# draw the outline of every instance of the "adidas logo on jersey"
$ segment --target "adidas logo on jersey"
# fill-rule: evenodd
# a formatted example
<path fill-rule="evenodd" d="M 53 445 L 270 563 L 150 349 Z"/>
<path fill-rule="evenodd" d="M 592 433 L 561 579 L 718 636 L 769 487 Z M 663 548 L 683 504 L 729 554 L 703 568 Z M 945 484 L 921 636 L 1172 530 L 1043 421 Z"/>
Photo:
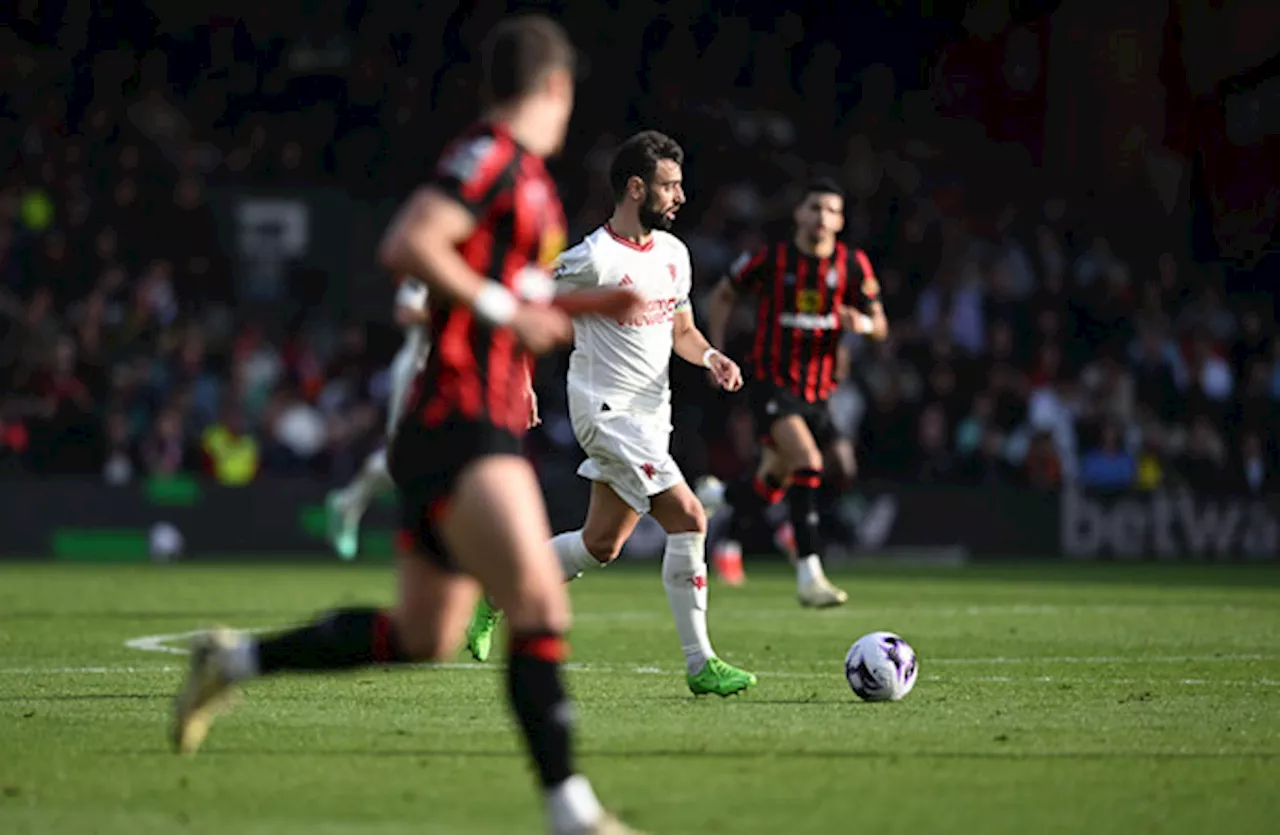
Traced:
<path fill-rule="evenodd" d="M 624 276 L 620 282 L 620 286 L 625 287 L 633 286 L 634 284 L 633 280 L 628 275 L 624 275 Z"/>

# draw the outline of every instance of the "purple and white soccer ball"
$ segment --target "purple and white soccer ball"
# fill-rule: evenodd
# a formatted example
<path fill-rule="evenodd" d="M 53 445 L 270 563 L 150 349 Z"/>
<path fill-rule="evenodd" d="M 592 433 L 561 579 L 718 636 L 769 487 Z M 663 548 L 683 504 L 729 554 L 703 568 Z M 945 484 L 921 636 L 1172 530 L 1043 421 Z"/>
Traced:
<path fill-rule="evenodd" d="M 859 638 L 850 648 L 845 658 L 845 671 L 847 680 L 854 693 L 865 701 L 896 701 L 902 699 L 912 690 L 917 679 L 918 667 L 916 654 L 912 647 L 898 635 L 890 632 L 878 631 Z"/>

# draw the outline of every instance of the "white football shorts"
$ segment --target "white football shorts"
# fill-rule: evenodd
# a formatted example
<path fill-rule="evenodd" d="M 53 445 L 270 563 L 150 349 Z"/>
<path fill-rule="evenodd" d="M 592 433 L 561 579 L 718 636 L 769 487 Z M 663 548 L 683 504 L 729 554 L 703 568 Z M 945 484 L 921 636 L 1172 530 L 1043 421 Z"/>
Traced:
<path fill-rule="evenodd" d="M 590 409 L 583 404 L 576 404 L 570 395 L 570 418 L 577 441 L 588 457 L 577 470 L 578 475 L 590 480 L 607 484 L 630 506 L 640 514 L 647 514 L 651 509 L 650 497 L 664 492 L 684 481 L 684 476 L 670 454 L 670 406 L 658 412 L 643 413 L 621 410 Z"/>

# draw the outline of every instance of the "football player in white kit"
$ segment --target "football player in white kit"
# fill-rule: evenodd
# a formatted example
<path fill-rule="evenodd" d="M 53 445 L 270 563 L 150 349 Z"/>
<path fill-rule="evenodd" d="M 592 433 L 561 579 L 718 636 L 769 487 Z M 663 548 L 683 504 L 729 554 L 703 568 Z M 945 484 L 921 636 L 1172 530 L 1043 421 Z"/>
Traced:
<path fill-rule="evenodd" d="M 403 412 L 413 380 L 425 363 L 430 350 L 430 340 L 428 332 L 427 286 L 414 277 L 404 277 L 399 284 L 394 303 L 394 320 L 406 335 L 403 344 L 389 367 L 390 387 L 387 405 L 386 438 L 388 445 Z M 344 560 L 353 560 L 359 553 L 359 529 L 362 518 L 370 503 L 379 493 L 392 490 L 394 485 L 388 470 L 385 444 L 368 456 L 360 471 L 346 487 L 331 492 L 326 500 L 328 538 L 336 553 Z"/>
<path fill-rule="evenodd" d="M 731 695 L 756 684 L 756 677 L 719 659 L 710 644 L 707 625 L 706 515 L 670 454 L 671 413 L 669 371 L 672 352 L 689 362 L 707 367 L 716 385 L 731 392 L 743 386 L 739 366 L 713 348 L 696 326 L 690 304 L 691 266 L 687 246 L 668 231 L 684 199 L 682 183 L 683 150 L 673 139 L 655 131 L 644 131 L 628 139 L 616 152 L 609 175 L 618 202 L 610 221 L 560 256 L 555 274 L 561 291 L 608 286 L 629 287 L 646 301 L 640 312 L 624 322 L 595 316 L 574 319 L 575 339 L 567 380 L 570 415 L 576 438 L 588 456 L 577 472 L 593 483 L 586 521 L 581 529 L 560 534 L 551 541 L 567 581 L 614 561 L 643 514 L 653 515 L 667 533 L 662 578 L 686 660 L 688 687 L 696 694 Z M 468 647 L 476 660 L 486 661 L 500 613 L 482 599 L 468 630 Z"/>

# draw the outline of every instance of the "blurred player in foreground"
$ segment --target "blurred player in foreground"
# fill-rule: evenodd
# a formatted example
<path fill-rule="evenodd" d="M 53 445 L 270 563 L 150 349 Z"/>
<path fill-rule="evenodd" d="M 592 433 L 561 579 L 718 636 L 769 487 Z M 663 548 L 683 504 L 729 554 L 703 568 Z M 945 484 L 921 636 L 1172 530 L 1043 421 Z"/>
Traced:
<path fill-rule="evenodd" d="M 672 354 L 709 369 L 716 386 L 734 392 L 743 385 L 739 367 L 709 343 L 696 326 L 689 298 L 692 284 L 690 256 L 684 243 L 668 231 L 685 199 L 682 183 L 683 150 L 672 138 L 655 131 L 643 131 L 619 146 L 611 165 L 611 182 L 617 202 L 611 219 L 561 256 L 554 276 L 565 290 L 618 286 L 635 290 L 646 302 L 640 314 L 622 321 L 592 315 L 574 321 L 575 337 L 567 379 L 570 415 L 576 438 L 588 456 L 577 472 L 593 482 L 586 521 L 581 529 L 558 535 L 551 542 L 567 581 L 615 560 L 643 514 L 651 514 L 667 532 L 662 577 L 686 660 L 688 686 L 694 694 L 732 695 L 756 684 L 756 677 L 717 658 L 707 633 L 706 515 L 670 454 L 671 415 L 670 364 Z M 483 598 L 468 630 L 468 646 L 476 660 L 487 660 L 500 611 Z"/>
<path fill-rule="evenodd" d="M 394 303 L 394 317 L 397 325 L 403 330 L 405 338 L 389 369 L 390 389 L 387 405 L 386 440 L 390 444 L 409 397 L 412 383 L 425 364 L 430 350 L 426 285 L 412 276 L 400 280 Z M 326 499 L 327 533 L 331 546 L 342 559 L 351 560 L 359 554 L 359 530 L 361 519 L 376 495 L 394 488 L 388 467 L 386 445 L 369 455 L 356 477 L 344 488 L 331 492 Z"/>
<path fill-rule="evenodd" d="M 530 358 L 572 339 L 571 315 L 548 303 L 554 291 L 547 268 L 564 245 L 564 217 L 555 186 L 544 167 L 542 158 L 560 150 L 574 102 L 574 51 L 561 27 L 542 17 L 521 17 L 498 24 L 485 43 L 484 63 L 490 108 L 484 121 L 454 143 L 443 155 L 434 182 L 418 191 L 405 205 L 382 241 L 379 260 L 394 274 L 421 276 L 430 288 L 431 331 L 437 341 L 392 444 L 389 463 L 403 509 L 402 552 L 398 564 L 399 599 L 395 609 L 345 608 L 298 629 L 260 639 L 220 630 L 195 641 L 188 678 L 177 699 L 173 738 L 179 751 L 195 751 L 205 736 L 213 716 L 236 681 L 290 671 L 326 671 L 449 658 L 455 652 L 482 587 L 505 610 L 512 626 L 506 689 L 543 789 L 549 831 L 557 835 L 623 835 L 633 832 L 603 810 L 588 780 L 574 770 L 571 746 L 573 711 L 560 677 L 570 617 L 567 594 L 549 540 L 550 532 L 537 481 L 519 446 L 531 415 L 527 371 Z M 613 306 L 612 315 L 633 315 L 635 297 Z"/>
<path fill-rule="evenodd" d="M 737 523 L 755 517 L 787 495 L 796 556 L 797 596 L 803 606 L 824 607 L 845 604 L 848 594 L 829 583 L 821 563 L 819 496 L 824 464 L 821 449 L 831 437 L 828 400 L 836 386 L 837 350 L 845 330 L 884 340 L 889 328 L 879 297 L 878 283 L 866 254 L 837 240 L 844 226 L 844 192 L 830 179 L 810 182 L 794 212 L 795 234 L 790 240 L 773 241 L 756 252 L 744 254 L 714 289 L 709 312 L 709 335 L 714 345 L 723 348 L 727 323 L 740 296 L 755 296 L 758 306 L 749 365 L 748 396 L 764 451 L 755 475 L 735 482 L 725 491 L 699 489 L 710 509 L 725 501 L 732 509 Z M 741 548 L 731 531 L 714 549 L 713 562 L 730 583 L 742 581 Z"/>

